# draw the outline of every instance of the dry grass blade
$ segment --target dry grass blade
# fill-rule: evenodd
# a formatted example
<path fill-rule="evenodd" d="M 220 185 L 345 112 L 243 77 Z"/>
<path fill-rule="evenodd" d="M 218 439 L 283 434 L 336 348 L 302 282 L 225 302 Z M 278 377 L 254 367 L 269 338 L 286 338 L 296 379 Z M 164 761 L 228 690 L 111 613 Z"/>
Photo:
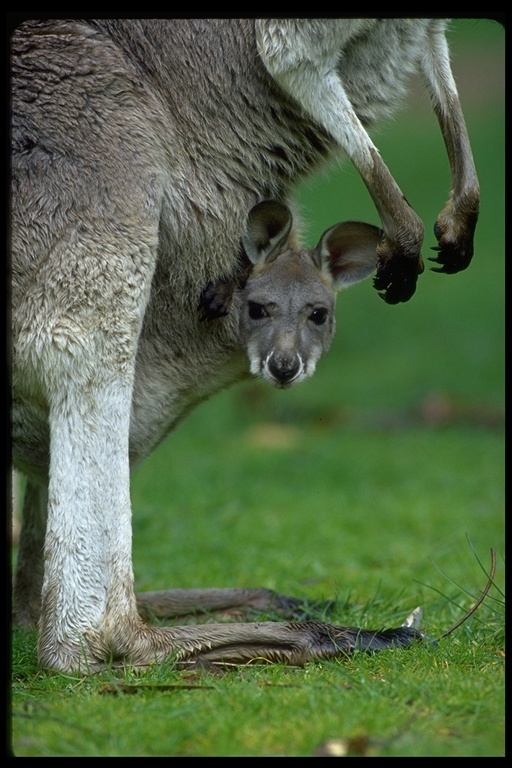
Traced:
<path fill-rule="evenodd" d="M 491 547 L 491 568 L 487 584 L 480 597 L 476 602 L 464 615 L 459 621 L 441 635 L 440 639 L 447 637 L 449 635 L 459 627 L 475 612 L 485 599 L 493 583 L 496 569 L 496 557 L 495 550 Z"/>

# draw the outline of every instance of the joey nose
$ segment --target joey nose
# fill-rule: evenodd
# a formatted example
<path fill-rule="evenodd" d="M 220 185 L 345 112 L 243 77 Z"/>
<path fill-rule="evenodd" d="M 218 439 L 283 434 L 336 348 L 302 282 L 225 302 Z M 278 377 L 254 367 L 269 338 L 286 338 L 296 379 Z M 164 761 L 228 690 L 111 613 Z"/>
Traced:
<path fill-rule="evenodd" d="M 300 360 L 296 357 L 273 355 L 268 366 L 271 375 L 277 380 L 284 383 L 290 381 L 298 374 L 300 367 Z"/>

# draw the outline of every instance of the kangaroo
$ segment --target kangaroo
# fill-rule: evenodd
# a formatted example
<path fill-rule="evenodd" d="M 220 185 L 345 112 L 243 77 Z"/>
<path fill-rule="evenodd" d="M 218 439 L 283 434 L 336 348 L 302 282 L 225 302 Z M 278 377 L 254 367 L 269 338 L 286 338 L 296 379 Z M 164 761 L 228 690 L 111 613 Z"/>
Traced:
<path fill-rule="evenodd" d="M 171 590 L 134 595 L 131 543 L 130 470 L 172 431 L 194 406 L 231 383 L 254 374 L 283 389 L 309 376 L 330 342 L 334 327 L 333 292 L 374 272 L 374 287 L 389 304 L 410 300 L 422 269 L 423 225 L 405 199 L 366 131 L 395 108 L 413 71 L 423 73 L 443 133 L 452 173 L 452 192 L 435 225 L 437 272 L 454 273 L 469 266 L 480 195 L 469 142 L 449 62 L 444 19 L 238 19 L 118 20 L 26 20 L 12 35 L 12 425 L 14 466 L 27 477 L 14 588 L 14 615 L 19 624 L 38 627 L 38 656 L 41 667 L 63 671 L 94 671 L 112 660 L 139 665 L 175 658 L 244 661 L 260 657 L 291 663 L 339 656 L 348 648 L 347 629 L 312 620 L 151 627 L 147 619 L 205 611 L 239 615 L 271 605 L 286 617 L 294 616 L 299 601 L 262 589 Z M 288 202 L 294 184 L 319 164 L 343 151 L 361 174 L 375 205 L 382 226 L 345 224 L 329 229 L 309 255 L 295 243 Z"/>
<path fill-rule="evenodd" d="M 375 251 L 383 232 L 373 225 L 350 221 L 337 224 L 325 231 L 315 249 L 300 249 L 292 229 L 293 219 L 288 207 L 276 200 L 259 202 L 249 213 L 246 232 L 242 239 L 242 262 L 245 268 L 239 281 L 237 300 L 225 299 L 237 289 L 236 284 L 209 286 L 200 298 L 206 319 L 224 315 L 235 306 L 239 314 L 240 344 L 247 356 L 250 373 L 279 388 L 288 388 L 313 375 L 318 361 L 330 348 L 335 329 L 335 297 L 338 290 L 365 279 L 376 270 Z"/>

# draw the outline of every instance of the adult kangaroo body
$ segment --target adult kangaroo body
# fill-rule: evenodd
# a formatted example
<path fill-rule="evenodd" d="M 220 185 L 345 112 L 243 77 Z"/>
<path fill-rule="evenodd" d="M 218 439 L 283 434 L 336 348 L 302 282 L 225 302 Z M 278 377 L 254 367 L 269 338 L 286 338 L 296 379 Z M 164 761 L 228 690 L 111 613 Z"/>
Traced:
<path fill-rule="evenodd" d="M 410 299 L 422 268 L 420 251 L 424 229 L 386 168 L 364 127 L 387 115 L 402 94 L 408 74 L 419 68 L 427 79 L 447 147 L 453 178 L 452 194 L 436 223 L 439 271 L 454 272 L 469 265 L 478 210 L 478 186 L 461 110 L 449 67 L 443 20 L 182 20 L 26 21 L 12 37 L 13 97 L 12 288 L 14 465 L 28 476 L 15 585 L 15 617 L 24 626 L 38 623 L 40 665 L 59 670 L 94 669 L 113 657 L 141 664 L 176 657 L 246 660 L 260 655 L 291 662 L 336 655 L 343 651 L 333 626 L 311 622 L 149 627 L 140 615 L 183 613 L 203 605 L 207 610 L 264 607 L 271 601 L 287 610 L 294 601 L 259 590 L 167 591 L 136 598 L 133 588 L 129 467 L 149 453 L 197 403 L 223 387 L 250 374 L 248 353 L 240 339 L 243 280 L 222 317 L 203 323 L 197 308 L 206 286 L 238 280 L 240 243 L 251 207 L 268 197 L 284 202 L 293 184 L 341 146 L 361 173 L 379 213 L 382 229 L 362 240 L 373 261 L 357 279 L 376 269 L 375 285 L 389 304 Z M 277 233 L 271 226 L 263 240 L 250 231 L 244 246 L 264 251 Z"/>

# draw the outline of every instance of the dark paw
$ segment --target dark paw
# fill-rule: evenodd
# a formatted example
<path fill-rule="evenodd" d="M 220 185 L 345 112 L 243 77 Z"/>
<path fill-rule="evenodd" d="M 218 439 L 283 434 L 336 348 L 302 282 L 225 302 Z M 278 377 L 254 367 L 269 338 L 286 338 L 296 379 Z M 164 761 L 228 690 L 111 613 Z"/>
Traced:
<path fill-rule="evenodd" d="M 202 290 L 198 306 L 198 311 L 200 312 L 202 321 L 209 320 L 214 320 L 228 315 L 230 309 L 233 293 L 232 287 L 227 283 L 210 283 Z"/>
<path fill-rule="evenodd" d="M 398 257 L 396 256 L 384 261 L 379 262 L 373 284 L 381 297 L 389 304 L 393 305 L 402 302 L 407 302 L 415 293 L 418 275 L 422 273 L 424 268 L 421 259 L 417 259 L 409 257 Z"/>
<path fill-rule="evenodd" d="M 439 244 L 431 249 L 437 252 L 436 258 L 429 258 L 429 260 L 440 265 L 439 267 L 431 267 L 432 271 L 449 274 L 453 274 L 465 270 L 469 265 L 472 259 L 474 250 L 473 245 L 473 234 L 476 224 L 476 216 L 474 221 L 469 228 L 469 233 L 463 238 L 455 242 L 443 242 L 443 232 L 441 228 L 437 223 L 434 227 L 434 232 Z"/>
<path fill-rule="evenodd" d="M 227 316 L 230 312 L 234 294 L 237 289 L 241 290 L 244 288 L 252 269 L 252 264 L 241 248 L 237 255 L 235 268 L 233 274 L 228 276 L 222 277 L 216 281 L 208 283 L 201 293 L 198 305 L 198 310 L 201 314 L 200 318 L 202 321 L 209 320 L 213 320 Z"/>
<path fill-rule="evenodd" d="M 432 250 L 437 251 L 438 255 L 434 258 L 429 258 L 429 261 L 442 265 L 438 267 L 431 267 L 431 271 L 449 274 L 454 274 L 464 270 L 469 266 L 473 255 L 473 248 L 467 249 L 462 249 L 457 245 L 450 244 L 450 245 L 432 247 Z"/>

